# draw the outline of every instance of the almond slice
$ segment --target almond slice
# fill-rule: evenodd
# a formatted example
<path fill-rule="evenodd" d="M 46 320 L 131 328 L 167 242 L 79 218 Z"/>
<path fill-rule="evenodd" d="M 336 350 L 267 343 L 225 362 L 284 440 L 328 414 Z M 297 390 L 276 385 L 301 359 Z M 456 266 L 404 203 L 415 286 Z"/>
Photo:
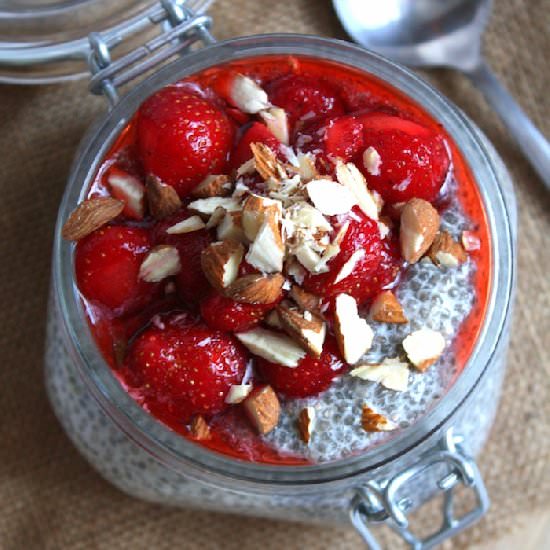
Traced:
<path fill-rule="evenodd" d="M 298 425 L 298 430 L 301 438 L 304 443 L 308 444 L 311 438 L 312 431 L 315 418 L 315 411 L 314 407 L 308 406 L 301 410 L 299 414 L 297 423 Z"/>
<path fill-rule="evenodd" d="M 201 263 L 204 274 L 212 286 L 216 289 L 220 291 L 232 284 L 236 279 L 238 275 L 238 270 L 244 254 L 244 249 L 241 243 L 230 241 L 222 241 L 210 244 L 201 254 Z"/>
<path fill-rule="evenodd" d="M 230 85 L 229 98 L 232 104 L 245 113 L 254 114 L 267 109 L 271 106 L 266 92 L 255 82 L 249 77 L 239 74 L 234 77 Z"/>
<path fill-rule="evenodd" d="M 253 157 L 250 158 L 250 159 L 241 164 L 237 170 L 236 175 L 237 179 L 238 178 L 246 174 L 250 174 L 254 173 L 256 169 L 255 165 L 255 161 Z"/>
<path fill-rule="evenodd" d="M 317 179 L 309 182 L 306 186 L 307 191 L 310 198 L 315 207 L 323 214 L 331 216 L 334 215 L 344 214 L 350 211 L 352 207 L 357 204 L 357 198 L 345 187 L 338 183 L 328 179 Z"/>
<path fill-rule="evenodd" d="M 292 250 L 299 263 L 311 273 L 319 273 L 328 272 L 329 270 L 327 266 L 323 264 L 323 258 L 311 247 L 309 243 L 302 243 Z"/>
<path fill-rule="evenodd" d="M 479 250 L 481 246 L 480 240 L 473 232 L 469 231 L 463 231 L 461 237 L 461 241 L 464 249 L 468 252 Z"/>
<path fill-rule="evenodd" d="M 368 189 L 366 181 L 363 175 L 354 164 L 350 163 L 345 164 L 339 160 L 336 166 L 336 174 L 338 182 L 351 191 L 356 198 L 360 208 L 366 215 L 374 220 L 378 220 L 379 214 L 379 204 L 372 193 Z"/>
<path fill-rule="evenodd" d="M 242 212 L 225 212 L 221 221 L 217 226 L 217 236 L 219 240 L 232 240 L 245 243 L 247 240 L 242 225 Z"/>
<path fill-rule="evenodd" d="M 153 175 L 147 176 L 145 190 L 149 211 L 155 219 L 160 220 L 165 218 L 173 214 L 181 207 L 182 203 L 175 189 L 172 187 L 163 183 L 159 178 Z"/>
<path fill-rule="evenodd" d="M 232 404 L 236 404 L 240 403 L 245 400 L 247 396 L 251 393 L 253 386 L 252 384 L 240 384 L 236 385 L 232 385 L 225 399 L 225 403 Z"/>
<path fill-rule="evenodd" d="M 285 252 L 285 247 L 283 243 L 277 217 L 272 213 L 261 226 L 253 242 L 249 248 L 246 258 L 248 263 L 260 271 L 266 273 L 276 273 L 282 271 Z"/>
<path fill-rule="evenodd" d="M 229 212 L 241 211 L 241 204 L 236 199 L 229 197 L 208 197 L 210 198 L 198 199 L 189 203 L 188 208 L 202 214 L 210 216 L 214 214 L 215 210 L 220 206 Z"/>
<path fill-rule="evenodd" d="M 428 252 L 428 254 L 433 263 L 439 267 L 441 266 L 448 267 L 457 267 L 467 260 L 467 255 L 463 247 L 457 242 L 453 238 L 447 231 L 441 231 L 436 236 Z"/>
<path fill-rule="evenodd" d="M 208 424 L 202 415 L 196 415 L 192 420 L 190 427 L 190 431 L 193 437 L 198 440 L 205 440 L 211 438 L 211 433 L 210 428 Z"/>
<path fill-rule="evenodd" d="M 318 231 L 328 232 L 332 230 L 332 226 L 328 219 L 317 209 L 305 201 L 300 201 L 287 208 L 285 215 L 285 219 L 289 220 L 296 226 L 307 229 L 314 233 Z"/>
<path fill-rule="evenodd" d="M 222 206 L 217 206 L 214 211 L 209 217 L 205 227 L 207 229 L 211 229 L 218 226 L 223 220 L 227 212 Z"/>
<path fill-rule="evenodd" d="M 315 295 L 304 290 L 299 286 L 294 284 L 291 288 L 289 293 L 289 297 L 297 304 L 302 311 L 309 311 L 316 315 L 320 316 L 320 306 L 321 300 L 319 296 Z"/>
<path fill-rule="evenodd" d="M 313 315 L 309 312 L 300 312 L 284 305 L 280 305 L 277 309 L 278 315 L 284 330 L 290 336 L 306 351 L 312 356 L 317 357 L 321 355 L 326 335 L 326 325 L 322 319 Z"/>
<path fill-rule="evenodd" d="M 308 182 L 318 177 L 319 175 L 315 163 L 315 158 L 309 153 L 300 153 L 297 155 L 298 167 L 298 171 L 300 178 L 303 182 Z"/>
<path fill-rule="evenodd" d="M 375 176 L 380 175 L 380 168 L 382 163 L 381 158 L 377 150 L 374 147 L 370 146 L 363 152 L 362 161 L 363 159 L 363 165 L 369 174 Z"/>
<path fill-rule="evenodd" d="M 276 180 L 287 178 L 287 174 L 282 164 L 278 160 L 276 154 L 266 144 L 259 142 L 249 144 L 254 157 L 255 165 L 256 170 L 264 180 L 268 181 L 271 177 Z"/>
<path fill-rule="evenodd" d="M 350 375 L 361 379 L 378 383 L 387 388 L 396 391 L 406 391 L 408 387 L 409 369 L 407 363 L 403 363 L 397 358 L 385 358 L 380 364 L 368 364 L 358 366 L 351 371 Z"/>
<path fill-rule="evenodd" d="M 267 275 L 251 274 L 238 278 L 230 285 L 225 289 L 225 295 L 240 303 L 257 304 L 270 304 L 278 300 L 282 292 L 282 287 L 285 281 L 284 276 L 278 273 L 271 275 Z"/>
<path fill-rule="evenodd" d="M 76 209 L 72 212 L 62 228 L 62 234 L 63 238 L 73 241 L 77 241 L 85 237 L 114 219 L 124 210 L 124 202 L 108 197 L 88 198 L 78 205 Z"/>
<path fill-rule="evenodd" d="M 287 114 L 284 109 L 277 107 L 272 107 L 259 113 L 268 128 L 275 137 L 283 144 L 288 145 L 289 141 L 289 135 Z"/>
<path fill-rule="evenodd" d="M 445 348 L 445 340 L 442 334 L 436 331 L 427 328 L 423 328 L 409 334 L 402 342 L 403 347 L 411 363 L 419 370 L 423 372 L 438 360 Z"/>
<path fill-rule="evenodd" d="M 287 335 L 261 328 L 256 328 L 246 332 L 236 333 L 235 336 L 253 353 L 271 362 L 276 363 L 291 368 L 296 367 L 301 359 L 305 358 L 306 352 Z"/>
<path fill-rule="evenodd" d="M 377 295 L 370 308 L 369 314 L 374 321 L 386 323 L 407 323 L 408 321 L 401 305 L 393 293 L 388 290 Z"/>
<path fill-rule="evenodd" d="M 195 215 L 185 219 L 169 227 L 166 231 L 167 234 L 183 234 L 196 231 L 205 228 L 206 226 L 202 219 L 198 216 Z"/>
<path fill-rule="evenodd" d="M 253 194 L 247 197 L 243 203 L 242 210 L 242 224 L 245 235 L 250 241 L 254 240 L 261 226 L 270 218 L 278 220 L 282 212 L 282 206 L 281 201 Z"/>
<path fill-rule="evenodd" d="M 405 204 L 401 212 L 400 241 L 402 255 L 405 260 L 412 264 L 417 262 L 429 249 L 439 229 L 440 221 L 439 214 L 431 204 L 423 199 L 413 198 Z"/>
<path fill-rule="evenodd" d="M 364 430 L 368 432 L 372 432 L 391 431 L 397 428 L 397 425 L 392 421 L 383 415 L 375 412 L 372 408 L 365 404 L 362 409 L 361 423 Z"/>
<path fill-rule="evenodd" d="M 109 173 L 107 180 L 110 187 L 112 196 L 118 200 L 122 200 L 125 204 L 124 213 L 130 217 L 139 220 L 143 219 L 145 211 L 145 187 L 138 178 L 120 169 L 116 169 L 113 167 Z"/>
<path fill-rule="evenodd" d="M 337 341 L 340 351 L 346 362 L 350 364 L 354 364 L 359 361 L 364 354 L 371 348 L 374 335 L 373 330 L 364 319 L 359 316 L 358 311 L 357 304 L 354 298 L 346 294 L 341 294 L 336 297 L 335 304 L 335 321 L 334 328 Z"/>
<path fill-rule="evenodd" d="M 334 280 L 334 284 L 338 283 L 346 278 L 351 275 L 357 264 L 364 258 L 365 254 L 365 250 L 362 248 L 355 250 L 348 260 L 344 264 L 341 268 Z"/>
<path fill-rule="evenodd" d="M 161 245 L 153 248 L 142 263 L 139 270 L 139 277 L 147 282 L 158 282 L 170 276 L 176 275 L 181 269 L 181 264 L 179 254 L 177 250 L 174 246 L 166 245 Z"/>
<path fill-rule="evenodd" d="M 231 182 L 227 175 L 209 175 L 191 191 L 191 196 L 198 198 L 221 197 L 228 196 L 231 191 Z"/>
<path fill-rule="evenodd" d="M 265 435 L 274 429 L 278 424 L 280 413 L 280 404 L 276 394 L 270 385 L 264 387 L 250 394 L 243 403 L 243 407 L 249 419 L 260 434 Z"/>

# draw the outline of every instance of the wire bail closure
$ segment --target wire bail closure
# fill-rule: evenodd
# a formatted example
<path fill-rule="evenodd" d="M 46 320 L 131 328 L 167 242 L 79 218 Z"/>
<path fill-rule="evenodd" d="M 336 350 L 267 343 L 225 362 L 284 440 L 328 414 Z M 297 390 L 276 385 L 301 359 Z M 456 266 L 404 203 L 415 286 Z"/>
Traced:
<path fill-rule="evenodd" d="M 450 428 L 440 442 L 417 462 L 389 480 L 377 481 L 370 481 L 358 488 L 350 506 L 350 519 L 370 550 L 382 550 L 369 527 L 370 524 L 385 523 L 404 539 L 413 550 L 427 550 L 432 548 L 465 529 L 480 519 L 489 508 L 489 498 L 480 473 L 473 459 L 466 455 L 462 448 L 463 438 L 455 434 Z M 444 465 L 449 472 L 437 482 L 437 494 L 444 493 L 443 514 L 443 521 L 439 530 L 424 539 L 420 539 L 412 533 L 406 513 L 412 508 L 412 502 L 408 499 L 398 499 L 398 492 L 409 482 L 436 465 Z M 453 505 L 453 489 L 460 484 L 471 489 L 476 499 L 476 506 L 461 517 L 455 519 Z"/>
<path fill-rule="evenodd" d="M 212 21 L 210 17 L 202 14 L 196 14 L 186 6 L 186 0 L 160 0 L 157 6 L 141 18 L 130 22 L 126 26 L 104 33 L 91 33 L 88 37 L 90 48 L 88 63 L 92 76 L 89 87 L 91 92 L 98 95 L 104 94 L 112 106 L 118 102 L 120 95 L 117 89 L 178 54 L 185 52 L 194 44 L 198 42 L 208 45 L 217 42 L 209 31 Z M 160 34 L 149 41 L 115 60 L 112 55 L 113 50 L 126 39 L 147 31 L 154 25 L 160 26 Z"/>

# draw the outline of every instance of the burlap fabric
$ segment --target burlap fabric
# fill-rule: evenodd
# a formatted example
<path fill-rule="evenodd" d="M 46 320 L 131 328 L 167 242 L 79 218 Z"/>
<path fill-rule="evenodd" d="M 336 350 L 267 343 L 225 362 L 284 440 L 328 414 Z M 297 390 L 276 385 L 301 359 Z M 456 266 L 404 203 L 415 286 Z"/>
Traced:
<path fill-rule="evenodd" d="M 47 403 L 42 378 L 43 343 L 52 230 L 69 167 L 79 139 L 94 116 L 106 107 L 102 99 L 87 97 L 85 82 L 68 85 L 32 87 L 0 86 L 0 180 L 1 268 L 0 301 L 4 315 L 0 337 L 2 353 L 0 415 L 0 547 L 4 550 L 102 548 L 270 549 L 287 548 L 361 548 L 360 538 L 349 528 L 320 528 L 155 506 L 129 498 L 108 485 L 79 456 L 61 430 Z M 506 383 L 497 421 L 480 462 L 494 505 L 486 519 L 448 546 L 464 549 L 479 541 L 491 542 L 521 522 L 522 514 L 534 514 L 550 503 L 550 311 L 549 196 L 480 94 L 462 76 L 442 71 L 427 76 L 474 119 L 493 141 L 514 176 L 519 202 L 519 288 Z M 487 57 L 500 77 L 546 135 L 550 135 L 550 106 L 548 53 L 550 49 L 550 12 L 547 0 L 497 0 L 486 40 Z M 296 32 L 345 37 L 334 17 L 329 0 L 219 0 L 212 10 L 217 37 L 275 31 Z"/>

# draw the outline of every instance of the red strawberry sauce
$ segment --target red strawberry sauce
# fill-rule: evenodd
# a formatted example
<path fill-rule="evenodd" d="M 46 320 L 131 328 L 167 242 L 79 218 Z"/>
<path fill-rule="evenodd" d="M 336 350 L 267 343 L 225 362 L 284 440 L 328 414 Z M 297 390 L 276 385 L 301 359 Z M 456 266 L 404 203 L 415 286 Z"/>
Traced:
<path fill-rule="evenodd" d="M 459 373 L 465 365 L 474 347 L 485 315 L 490 287 L 492 258 L 490 237 L 484 207 L 474 178 L 460 152 L 442 127 L 418 105 L 394 88 L 376 78 L 349 67 L 314 59 L 285 56 L 271 56 L 240 61 L 208 69 L 185 80 L 190 89 L 208 98 L 221 110 L 235 128 L 224 130 L 223 139 L 227 140 L 234 130 L 234 141 L 244 132 L 238 127 L 255 118 L 237 111 L 216 94 L 222 92 L 230 75 L 240 73 L 251 77 L 268 91 L 273 80 L 295 76 L 312 78 L 322 78 L 329 88 L 337 90 L 339 97 L 337 105 L 315 97 L 308 90 L 307 95 L 312 105 L 342 116 L 352 113 L 375 110 L 412 120 L 444 136 L 450 148 L 455 177 L 458 183 L 458 199 L 466 215 L 472 222 L 471 231 L 480 239 L 480 249 L 469 253 L 476 267 L 472 277 L 477 299 L 467 318 L 461 325 L 453 344 Z M 124 387 L 128 388 L 125 371 L 121 366 L 121 358 L 128 341 L 145 326 L 154 314 L 182 308 L 176 292 L 156 299 L 142 310 L 117 315 L 104 307 L 86 303 L 91 328 L 102 354 Z M 226 455 L 259 462 L 290 465 L 308 463 L 304 459 L 280 455 L 261 440 L 246 419 L 240 407 L 233 406 L 227 411 L 212 418 L 210 422 L 212 437 L 200 444 Z M 89 196 L 108 195 L 106 177 L 112 164 L 144 180 L 145 176 L 144 163 L 140 159 L 136 116 L 118 138 L 106 156 L 91 186 Z M 188 426 L 148 405 L 144 398 L 133 390 L 129 390 L 143 406 L 181 435 L 190 438 Z M 152 222 L 147 216 L 142 222 L 126 221 L 122 222 L 133 227 L 150 227 Z M 444 207 L 447 198 L 443 194 L 435 202 L 435 207 Z M 218 156 L 211 162 L 218 168 L 222 165 L 222 158 Z M 291 87 L 292 97 L 300 97 L 300 90 Z M 190 186 L 190 180 L 186 180 L 185 185 Z"/>

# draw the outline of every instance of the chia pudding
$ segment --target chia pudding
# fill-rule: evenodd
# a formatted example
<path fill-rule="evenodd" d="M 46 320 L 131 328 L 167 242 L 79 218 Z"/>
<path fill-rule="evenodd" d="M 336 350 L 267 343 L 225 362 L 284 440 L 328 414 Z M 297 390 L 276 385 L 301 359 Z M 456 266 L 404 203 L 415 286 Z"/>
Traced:
<path fill-rule="evenodd" d="M 415 423 L 443 397 L 460 375 L 476 342 L 485 315 L 491 278 L 491 243 L 482 200 L 465 161 L 443 127 L 409 98 L 377 78 L 343 65 L 300 56 L 270 56 L 216 66 L 159 90 L 143 103 L 102 162 L 85 199 L 64 224 L 64 237 L 75 242 L 75 282 L 97 345 L 122 386 L 147 411 L 182 436 L 219 453 L 254 462 L 294 465 L 330 462 L 366 452 Z"/>

